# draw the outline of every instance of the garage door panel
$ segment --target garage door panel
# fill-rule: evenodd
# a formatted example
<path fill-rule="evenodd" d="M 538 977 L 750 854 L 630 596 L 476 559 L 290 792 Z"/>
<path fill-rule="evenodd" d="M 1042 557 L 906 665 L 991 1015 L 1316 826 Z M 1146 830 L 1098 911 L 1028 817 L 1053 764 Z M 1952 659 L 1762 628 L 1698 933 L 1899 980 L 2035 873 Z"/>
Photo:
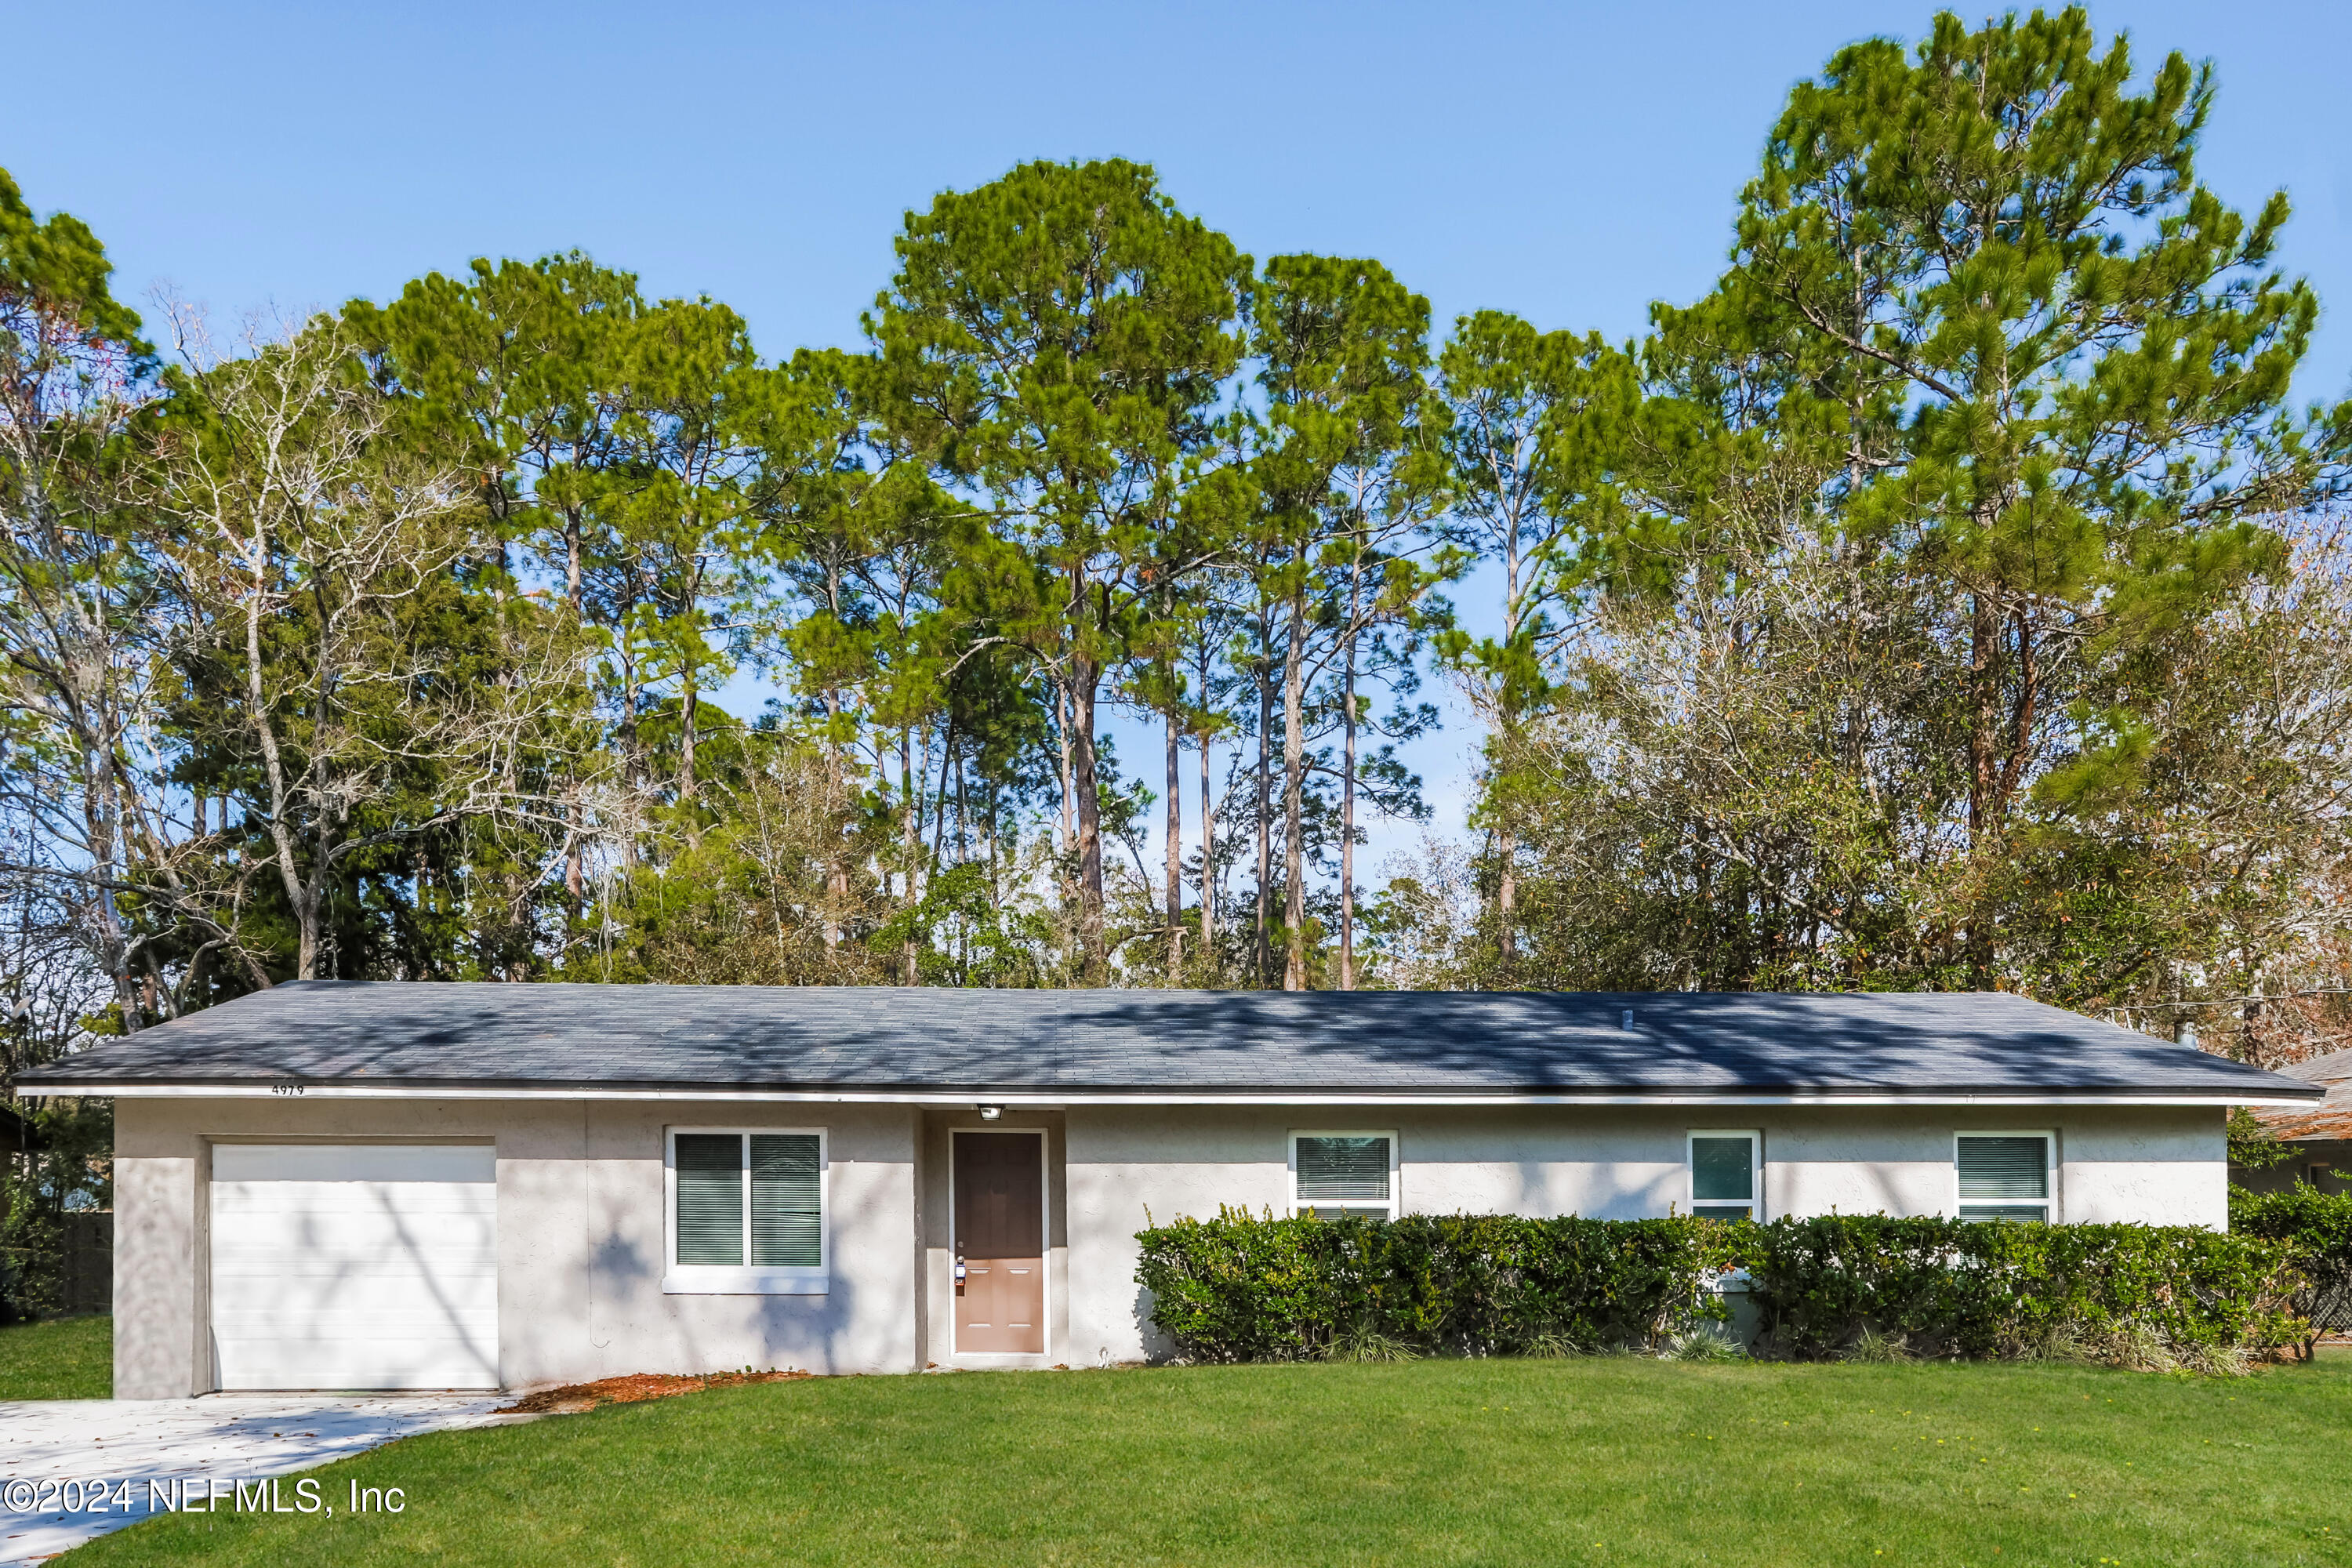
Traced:
<path fill-rule="evenodd" d="M 495 1216 L 479 1214 L 430 1215 L 371 1214 L 325 1215 L 216 1208 L 214 1212 L 224 1234 L 215 1256 L 226 1257 L 249 1251 L 278 1261 L 304 1249 L 337 1257 L 451 1258 L 463 1256 L 495 1258 Z"/>
<path fill-rule="evenodd" d="M 364 1281 L 296 1278 L 265 1289 L 258 1279 L 231 1280 L 216 1295 L 213 1318 L 216 1327 L 248 1321 L 289 1322 L 352 1314 L 388 1316 L 404 1321 L 409 1333 L 435 1331 L 441 1323 L 496 1318 L 495 1281 L 461 1281 L 455 1287 L 438 1282 L 416 1282 L 380 1287 Z"/>
<path fill-rule="evenodd" d="M 217 1348 L 224 1386 L 242 1389 L 331 1390 L 474 1388 L 495 1386 L 496 1377 L 492 1358 L 445 1341 L 381 1341 L 363 1345 L 346 1341 L 326 1342 L 240 1342 L 222 1339 Z"/>
<path fill-rule="evenodd" d="M 494 1187 L 489 1184 L 443 1182 L 253 1182 L 215 1183 L 215 1206 L 235 1213 L 310 1213 L 339 1215 L 411 1215 L 436 1216 L 494 1214 Z"/>
<path fill-rule="evenodd" d="M 478 1184 L 495 1182 L 495 1148 L 487 1144 L 220 1144 L 212 1146 L 213 1178 L 215 1183 L 311 1181 Z"/>
<path fill-rule="evenodd" d="M 244 1241 L 215 1250 L 212 1268 L 216 1279 L 239 1278 L 322 1279 L 362 1278 L 378 1279 L 473 1278 L 495 1275 L 495 1255 L 475 1247 L 450 1249 L 349 1246 L 347 1237 L 312 1245 L 257 1245 Z"/>
<path fill-rule="evenodd" d="M 478 1388 L 497 1385 L 497 1255 L 494 1149 L 462 1145 L 217 1145 L 214 1152 L 212 1257 L 214 1338 L 221 1386 L 226 1389 Z"/>
<path fill-rule="evenodd" d="M 412 1315 L 426 1321 L 437 1317 L 496 1312 L 496 1276 L 487 1271 L 452 1277 L 376 1277 L 355 1270 L 340 1275 L 318 1272 L 276 1275 L 253 1274 L 221 1276 L 226 1289 L 215 1292 L 215 1322 L 219 1325 L 240 1314 L 264 1313 L 277 1318 L 289 1311 L 316 1313 L 362 1310 Z"/>
<path fill-rule="evenodd" d="M 246 1341 L 276 1340 L 289 1344 L 325 1342 L 356 1339 L 375 1342 L 451 1339 L 479 1346 L 494 1342 L 497 1324 L 495 1310 L 466 1310 L 425 1313 L 387 1306 L 380 1308 L 352 1307 L 314 1310 L 291 1302 L 278 1310 L 245 1309 L 215 1315 L 215 1333 L 224 1339 Z"/>

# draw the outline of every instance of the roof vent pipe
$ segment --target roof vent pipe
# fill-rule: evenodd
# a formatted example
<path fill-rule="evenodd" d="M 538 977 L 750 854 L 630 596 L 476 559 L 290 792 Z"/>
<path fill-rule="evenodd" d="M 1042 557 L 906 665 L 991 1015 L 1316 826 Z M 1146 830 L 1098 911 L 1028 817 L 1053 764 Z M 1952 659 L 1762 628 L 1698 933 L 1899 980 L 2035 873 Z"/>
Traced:
<path fill-rule="evenodd" d="M 2184 1018 L 2176 1023 L 2175 1037 L 2178 1043 L 2195 1049 L 2198 1045 L 2196 1024 L 2193 1019 Z"/>
<path fill-rule="evenodd" d="M 1634 1028 L 1633 1011 L 1630 1008 L 1622 1010 L 1621 1021 L 1621 1029 L 1630 1031 Z"/>

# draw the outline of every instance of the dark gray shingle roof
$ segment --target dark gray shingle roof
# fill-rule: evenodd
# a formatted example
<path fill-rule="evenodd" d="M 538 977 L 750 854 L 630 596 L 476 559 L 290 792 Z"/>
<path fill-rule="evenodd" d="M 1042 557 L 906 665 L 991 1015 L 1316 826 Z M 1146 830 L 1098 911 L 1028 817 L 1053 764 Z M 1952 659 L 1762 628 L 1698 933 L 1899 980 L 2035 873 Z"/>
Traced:
<path fill-rule="evenodd" d="M 1525 1092 L 2150 1095 L 2317 1099 L 2318 1088 L 2016 996 L 1991 994 L 1515 993 L 1052 991 L 310 982 L 257 994 L 72 1056 L 17 1079 L 24 1089 L 101 1092 L 104 1085 L 242 1084 L 281 1079 L 453 1088 L 740 1089 L 1008 1092 L 1394 1092 L 1402 1095 Z"/>

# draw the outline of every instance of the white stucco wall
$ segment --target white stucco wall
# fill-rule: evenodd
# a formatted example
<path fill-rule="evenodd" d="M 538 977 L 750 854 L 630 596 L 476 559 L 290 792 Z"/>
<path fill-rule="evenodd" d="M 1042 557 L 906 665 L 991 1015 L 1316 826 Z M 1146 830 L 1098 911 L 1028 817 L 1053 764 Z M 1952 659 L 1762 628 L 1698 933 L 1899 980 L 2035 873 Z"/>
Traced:
<path fill-rule="evenodd" d="M 2063 1219 L 2075 1223 L 2158 1223 L 2228 1228 L 2228 1196 L 2225 1112 L 2206 1109 L 2071 1117 L 2059 1121 L 2059 1184 L 2063 1201 Z"/>
<path fill-rule="evenodd" d="M 415 1101 L 123 1099 L 117 1106 L 116 1396 L 175 1397 L 211 1387 L 204 1247 L 209 1197 L 203 1176 L 212 1140 L 460 1139 L 490 1141 L 498 1149 L 500 1379 L 520 1389 L 648 1371 L 691 1373 L 774 1366 L 824 1372 L 905 1372 L 917 1368 L 918 1110 L 888 1106 L 789 1107 L 644 1101 Z M 666 1244 L 662 1131 L 667 1126 L 812 1127 L 827 1128 L 831 1261 L 828 1293 L 799 1296 L 667 1295 L 661 1289 Z"/>
<path fill-rule="evenodd" d="M 1399 1138 L 1399 1197 L 1405 1212 L 1645 1217 L 1689 1208 L 1685 1141 L 1692 1130 L 1756 1130 L 1764 1135 L 1766 1215 L 1957 1213 L 1953 1136 L 1963 1131 L 2051 1131 L 2058 1135 L 2055 1217 L 2064 1221 L 2226 1226 L 2224 1114 L 2218 1109 L 2084 1107 L 2037 1112 L 1945 1107 L 1911 1109 L 1470 1108 L 1382 1112 L 1272 1107 L 1071 1108 L 1066 1121 L 1071 1359 L 1085 1362 L 1131 1360 L 1159 1352 L 1133 1273 L 1139 1252 L 1133 1234 L 1153 1221 L 1214 1215 L 1221 1205 L 1282 1213 L 1287 1199 L 1287 1136 L 1292 1131 L 1394 1129 Z"/>
<path fill-rule="evenodd" d="M 115 1226 L 112 1267 L 112 1330 L 115 1397 L 129 1399 L 179 1397 L 211 1387 L 211 1360 L 205 1327 L 210 1318 L 202 1227 L 207 1152 L 195 1140 L 155 1137 L 154 1120 L 142 1113 L 150 1102 L 122 1100 L 117 1107 L 114 1175 Z"/>
<path fill-rule="evenodd" d="M 605 1101 L 399 1101 L 124 1099 L 117 1102 L 116 1378 L 119 1397 L 173 1397 L 210 1386 L 205 1229 L 211 1140 L 452 1138 L 494 1142 L 499 1158 L 500 1375 L 517 1389 L 635 1373 L 795 1365 L 818 1372 L 901 1372 L 948 1360 L 943 1152 L 948 1130 L 971 1115 L 912 1107 Z M 1080 1107 L 1017 1119 L 1051 1128 L 1053 1331 L 1047 1361 L 1085 1364 L 1150 1354 L 1133 1237 L 1149 1223 L 1233 1206 L 1283 1211 L 1289 1131 L 1389 1127 L 1399 1133 L 1400 1195 L 1405 1210 L 1638 1218 L 1688 1205 L 1684 1140 L 1692 1128 L 1762 1131 L 1767 1214 L 1953 1212 L 1953 1135 L 1959 1131 L 2053 1131 L 2059 1136 L 2057 1218 L 2217 1226 L 2227 1223 L 2223 1113 L 2217 1109 L 2083 1108 L 2042 1113 L 1950 1108 L 1778 1110 L 1473 1108 L 1343 1112 L 1281 1107 Z M 670 1296 L 660 1290 L 665 1247 L 661 1133 L 667 1126 L 822 1126 L 829 1131 L 832 1277 L 826 1296 Z"/>

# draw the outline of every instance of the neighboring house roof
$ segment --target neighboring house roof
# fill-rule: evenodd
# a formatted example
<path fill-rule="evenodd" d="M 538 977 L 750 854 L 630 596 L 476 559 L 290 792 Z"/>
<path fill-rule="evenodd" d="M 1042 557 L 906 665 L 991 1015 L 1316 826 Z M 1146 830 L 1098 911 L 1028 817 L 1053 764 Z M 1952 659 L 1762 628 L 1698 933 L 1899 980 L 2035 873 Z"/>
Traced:
<path fill-rule="evenodd" d="M 2306 1059 L 2277 1069 L 2283 1075 L 2309 1082 L 2326 1085 L 2352 1083 L 2352 1049 L 2346 1049 Z"/>
<path fill-rule="evenodd" d="M 2273 1134 L 2283 1140 L 2300 1142 L 2315 1141 L 2326 1142 L 2352 1140 L 2352 1098 L 2332 1095 L 2316 1105 L 2268 1109 L 2255 1113 Z"/>
<path fill-rule="evenodd" d="M 2319 1097 L 2318 1088 L 2013 995 L 1994 994 L 1558 993 L 1066 991 L 309 982 L 282 985 L 90 1048 L 18 1077 L 19 1090 L 122 1094 L 266 1093 L 662 1095 L 723 1090 L 758 1098 L 950 1100 L 1042 1103 L 1108 1100 L 1347 1099 L 2126 1100 L 2285 1103 Z"/>
<path fill-rule="evenodd" d="M 2271 1109 L 2256 1113 L 2274 1136 L 2294 1142 L 2352 1140 L 2352 1050 L 2347 1048 L 2278 1068 L 2280 1074 L 2323 1089 L 2326 1098 L 2318 1104 Z"/>

